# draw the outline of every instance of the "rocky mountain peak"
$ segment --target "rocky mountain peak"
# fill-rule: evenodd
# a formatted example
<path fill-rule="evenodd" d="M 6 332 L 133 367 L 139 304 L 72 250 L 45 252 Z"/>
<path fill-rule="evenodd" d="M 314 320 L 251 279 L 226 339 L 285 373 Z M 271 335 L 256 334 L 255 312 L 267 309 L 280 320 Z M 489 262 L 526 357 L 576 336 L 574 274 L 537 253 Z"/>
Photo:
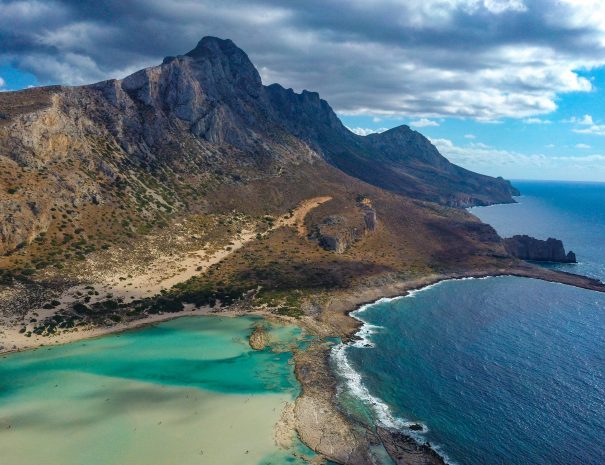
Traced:
<path fill-rule="evenodd" d="M 449 163 L 438 151 L 434 145 L 424 136 L 418 132 L 413 130 L 408 125 L 401 125 L 381 133 L 371 134 L 366 137 L 374 146 L 379 148 L 388 157 L 394 160 L 405 159 L 411 159 L 447 169 Z"/>
<path fill-rule="evenodd" d="M 186 57 L 190 57 L 205 70 L 207 65 L 219 70 L 221 75 L 228 81 L 239 87 L 245 88 L 251 94 L 258 95 L 262 84 L 260 76 L 255 67 L 245 52 L 238 47 L 229 39 L 222 39 L 210 36 L 206 36 L 200 40 L 194 49 L 185 54 Z"/>
<path fill-rule="evenodd" d="M 166 57 L 160 65 L 141 70 L 121 80 L 100 83 L 92 87 L 100 90 L 108 101 L 124 113 L 130 113 L 124 126 L 133 130 L 133 137 L 140 132 L 149 132 L 150 120 L 154 120 L 153 127 L 167 127 L 174 118 L 189 125 L 190 131 L 197 136 L 216 143 L 228 143 L 241 148 L 249 148 L 250 131 L 258 127 L 260 119 L 258 113 L 264 106 L 264 93 L 260 75 L 246 54 L 231 41 L 213 37 L 203 37 L 194 49 L 184 55 Z M 139 118 L 133 118 L 143 107 L 150 114 L 144 125 Z M 157 135 L 147 139 L 156 141 L 162 138 Z M 132 125 L 133 121 L 140 122 L 142 127 Z"/>

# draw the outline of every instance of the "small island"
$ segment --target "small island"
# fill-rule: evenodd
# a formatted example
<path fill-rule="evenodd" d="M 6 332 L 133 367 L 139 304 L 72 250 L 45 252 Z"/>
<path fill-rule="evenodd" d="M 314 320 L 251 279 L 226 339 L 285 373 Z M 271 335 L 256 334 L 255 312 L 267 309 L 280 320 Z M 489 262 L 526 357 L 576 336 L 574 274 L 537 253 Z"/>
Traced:
<path fill-rule="evenodd" d="M 526 235 L 514 235 L 516 236 L 504 239 L 504 245 L 507 252 L 514 257 L 525 260 L 559 263 L 577 263 L 576 255 L 571 250 L 566 254 L 562 241 L 554 238 L 549 238 L 546 240 L 542 240 Z"/>

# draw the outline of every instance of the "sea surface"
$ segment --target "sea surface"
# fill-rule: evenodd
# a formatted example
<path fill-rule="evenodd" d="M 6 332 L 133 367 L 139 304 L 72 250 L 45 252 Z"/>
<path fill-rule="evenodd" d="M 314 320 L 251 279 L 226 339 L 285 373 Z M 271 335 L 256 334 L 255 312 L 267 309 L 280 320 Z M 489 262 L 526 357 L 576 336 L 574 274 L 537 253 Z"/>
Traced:
<path fill-rule="evenodd" d="M 182 465 L 226 464 L 235 465 L 303 464 L 294 454 L 313 454 L 299 443 L 289 451 L 278 449 L 274 441 L 273 429 L 286 402 L 292 402 L 300 390 L 293 373 L 291 346 L 305 343 L 298 328 L 272 325 L 269 332 L 274 350 L 252 351 L 246 341 L 254 326 L 263 320 L 252 318 L 186 317 L 141 329 L 94 339 L 7 355 L 0 357 L 0 463 L 8 465 L 105 465 L 109 464 Z"/>
<path fill-rule="evenodd" d="M 362 339 L 350 345 L 337 345 L 333 351 L 333 359 L 342 377 L 340 401 L 348 411 L 366 421 L 374 421 L 404 430 L 433 445 L 453 464 L 605 465 L 605 295 L 559 284 L 514 277 L 493 277 L 442 282 L 401 298 L 384 299 L 361 308 L 353 315 L 365 323 L 359 334 Z M 523 194 L 518 204 L 475 209 L 473 213 L 495 226 L 501 235 L 525 233 L 542 238 L 552 236 L 563 239 L 566 246 L 577 252 L 581 264 L 564 266 L 565 270 L 605 278 L 605 185 L 589 184 L 515 182 Z M 416 423 L 423 426 L 425 432 L 415 433 L 405 428 Z"/>
<path fill-rule="evenodd" d="M 574 273 L 582 274 L 605 280 L 605 183 L 542 182 L 516 181 L 512 183 L 520 190 L 522 195 L 516 198 L 517 203 L 473 208 L 469 210 L 484 222 L 492 225 L 502 237 L 509 237 L 516 234 L 526 234 L 541 239 L 552 237 L 562 240 L 567 252 L 572 249 L 577 255 L 578 264 L 559 264 L 550 266 Z"/>

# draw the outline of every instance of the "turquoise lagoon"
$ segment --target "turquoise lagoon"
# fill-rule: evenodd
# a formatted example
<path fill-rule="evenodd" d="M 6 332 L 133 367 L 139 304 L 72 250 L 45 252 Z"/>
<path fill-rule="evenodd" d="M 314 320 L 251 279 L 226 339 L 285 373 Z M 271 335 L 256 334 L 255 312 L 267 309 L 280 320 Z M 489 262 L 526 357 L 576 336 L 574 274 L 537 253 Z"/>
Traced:
<path fill-rule="evenodd" d="M 300 329 L 292 326 L 269 326 L 273 350 L 254 351 L 249 348 L 247 338 L 258 318 L 185 317 L 138 330 L 68 344 L 7 355 L 0 359 L 0 463 L 14 465 L 95 465 L 119 464 L 138 465 L 271 464 L 302 463 L 298 456 L 312 453 L 299 443 L 287 452 L 275 446 L 273 430 L 286 403 L 294 400 L 300 390 L 293 373 L 291 344 L 303 344 Z"/>

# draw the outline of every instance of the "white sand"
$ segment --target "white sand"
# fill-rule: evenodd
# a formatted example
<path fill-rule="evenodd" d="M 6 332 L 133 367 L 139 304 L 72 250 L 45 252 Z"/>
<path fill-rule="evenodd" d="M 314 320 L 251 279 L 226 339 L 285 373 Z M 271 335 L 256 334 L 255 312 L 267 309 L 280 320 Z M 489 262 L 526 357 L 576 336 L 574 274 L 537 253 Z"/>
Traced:
<path fill-rule="evenodd" d="M 185 254 L 161 256 L 149 262 L 144 272 L 125 280 L 118 279 L 124 274 L 118 271 L 110 275 L 103 281 L 90 284 L 99 292 L 98 296 L 90 296 L 89 305 L 104 299 L 109 293 L 115 298 L 122 298 L 125 303 L 137 299 L 155 296 L 162 291 L 202 273 L 251 241 L 255 239 L 256 233 L 252 231 L 244 231 L 235 237 L 231 245 L 209 254 L 205 248 Z M 16 322 L 5 322 L 0 329 L 0 352 L 29 349 L 43 345 L 60 344 L 120 331 L 130 328 L 187 315 L 206 315 L 212 311 L 208 308 L 193 311 L 191 306 L 182 312 L 151 316 L 131 322 L 102 328 L 96 327 L 88 328 L 82 327 L 75 331 L 68 331 L 52 336 L 39 336 L 32 334 L 30 338 L 19 332 L 22 325 Z M 302 202 L 292 213 L 278 218 L 271 230 L 283 227 L 295 227 L 302 237 L 306 234 L 304 220 L 309 211 L 332 199 L 325 196 L 308 199 Z M 79 285 L 69 289 L 57 300 L 62 304 L 54 309 L 33 308 L 23 319 L 27 322 L 33 318 L 41 321 L 53 315 L 60 309 L 82 300 L 82 296 L 87 294 L 86 285 Z M 28 330 L 32 329 L 34 325 L 28 324 Z"/>

